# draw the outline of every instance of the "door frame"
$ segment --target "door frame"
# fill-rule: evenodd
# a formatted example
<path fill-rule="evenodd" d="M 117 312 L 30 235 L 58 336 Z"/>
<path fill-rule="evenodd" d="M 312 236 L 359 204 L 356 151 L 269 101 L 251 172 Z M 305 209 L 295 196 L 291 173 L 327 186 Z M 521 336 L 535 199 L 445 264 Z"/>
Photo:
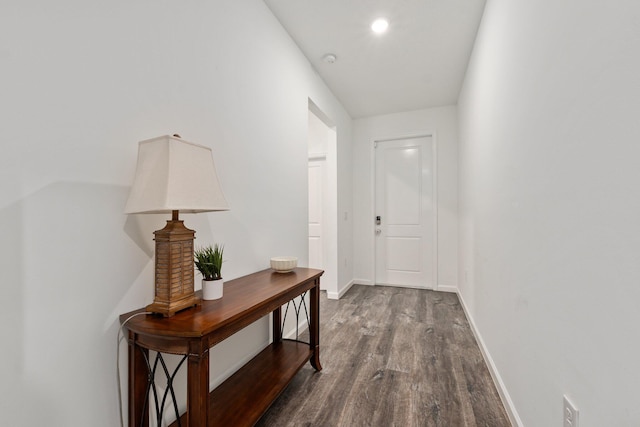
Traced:
<path fill-rule="evenodd" d="M 437 291 L 439 286 L 438 283 L 438 255 L 439 251 L 438 226 L 438 212 L 439 208 L 438 187 L 438 164 L 437 149 L 438 145 L 436 131 L 417 132 L 419 133 L 377 138 L 373 139 L 371 146 L 372 156 L 371 169 L 372 183 L 371 187 L 372 193 L 371 216 L 370 220 L 373 225 L 371 231 L 374 243 L 372 268 L 373 286 L 376 286 L 377 280 L 376 273 L 377 269 L 376 248 L 377 240 L 375 235 L 376 189 L 376 144 L 382 142 L 395 141 L 416 138 L 421 138 L 430 137 L 432 141 L 433 175 L 432 189 L 433 199 L 433 230 L 435 249 L 431 260 L 432 266 L 432 281 L 433 285 L 432 290 Z M 401 284 L 397 287 L 403 287 Z"/>
<path fill-rule="evenodd" d="M 323 241 L 325 252 L 323 281 L 321 281 L 320 290 L 326 290 L 328 299 L 339 299 L 338 284 L 339 271 L 338 254 L 338 207 L 337 174 L 337 128 L 330 119 L 309 97 L 307 113 L 311 113 L 325 125 L 330 133 L 327 142 L 326 151 L 319 153 L 308 153 L 307 160 L 307 167 L 310 160 L 320 156 L 325 158 L 326 185 L 325 190 L 326 196 L 324 200 L 326 204 L 322 207 L 325 214 L 323 228 Z"/>

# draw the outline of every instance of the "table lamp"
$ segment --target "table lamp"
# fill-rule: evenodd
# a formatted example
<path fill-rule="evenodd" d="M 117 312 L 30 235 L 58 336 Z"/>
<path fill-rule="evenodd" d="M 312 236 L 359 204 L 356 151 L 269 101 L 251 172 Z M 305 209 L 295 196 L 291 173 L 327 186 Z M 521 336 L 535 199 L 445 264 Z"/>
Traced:
<path fill-rule="evenodd" d="M 179 218 L 179 212 L 193 213 L 229 210 L 228 206 L 218 180 L 212 155 L 210 148 L 180 139 L 179 135 L 163 136 L 139 142 L 137 165 L 134 181 L 125 209 L 125 213 L 171 213 L 172 217 L 163 229 L 155 231 L 155 301 L 146 307 L 147 311 L 158 313 L 168 317 L 183 309 L 199 304 L 201 300 L 195 295 L 194 286 L 194 258 L 193 258 L 195 231 L 188 229 Z"/>

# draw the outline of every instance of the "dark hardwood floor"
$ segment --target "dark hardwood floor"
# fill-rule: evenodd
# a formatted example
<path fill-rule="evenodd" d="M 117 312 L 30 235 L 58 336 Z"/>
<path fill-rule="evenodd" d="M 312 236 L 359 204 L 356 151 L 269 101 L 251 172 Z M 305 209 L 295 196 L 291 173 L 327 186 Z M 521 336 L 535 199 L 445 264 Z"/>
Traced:
<path fill-rule="evenodd" d="M 511 425 L 459 302 L 455 294 L 412 289 L 354 285 L 341 300 L 328 300 L 324 292 L 321 299 L 321 320 L 320 359 L 324 370 L 316 373 L 308 364 L 302 369 L 257 425 L 261 427 L 288 426 L 350 427 L 361 426 L 389 427 L 422 426 L 483 426 L 498 427 Z"/>

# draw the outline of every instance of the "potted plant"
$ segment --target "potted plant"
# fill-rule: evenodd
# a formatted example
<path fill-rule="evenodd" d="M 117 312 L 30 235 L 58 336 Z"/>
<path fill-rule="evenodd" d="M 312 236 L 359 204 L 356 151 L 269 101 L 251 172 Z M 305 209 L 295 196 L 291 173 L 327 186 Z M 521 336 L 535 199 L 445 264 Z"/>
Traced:
<path fill-rule="evenodd" d="M 220 299 L 223 295 L 223 279 L 221 275 L 221 269 L 223 261 L 223 255 L 224 247 L 215 243 L 214 247 L 211 245 L 194 250 L 194 262 L 196 267 L 203 277 L 202 286 L 203 299 L 208 300 Z"/>

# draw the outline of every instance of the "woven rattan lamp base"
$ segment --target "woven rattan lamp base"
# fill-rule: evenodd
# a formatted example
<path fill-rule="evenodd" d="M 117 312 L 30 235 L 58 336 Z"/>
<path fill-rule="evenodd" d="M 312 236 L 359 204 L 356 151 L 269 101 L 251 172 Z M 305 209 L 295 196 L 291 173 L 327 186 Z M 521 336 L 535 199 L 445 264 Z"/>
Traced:
<path fill-rule="evenodd" d="M 176 312 L 201 303 L 200 298 L 196 297 L 194 289 L 194 272 L 193 253 L 195 232 L 185 227 L 182 220 L 178 220 L 178 212 L 174 211 L 172 220 L 167 222 L 166 226 L 162 229 L 154 232 L 156 245 L 155 268 L 155 297 L 154 302 L 146 307 L 147 311 L 158 313 L 168 317 L 173 316 Z"/>

